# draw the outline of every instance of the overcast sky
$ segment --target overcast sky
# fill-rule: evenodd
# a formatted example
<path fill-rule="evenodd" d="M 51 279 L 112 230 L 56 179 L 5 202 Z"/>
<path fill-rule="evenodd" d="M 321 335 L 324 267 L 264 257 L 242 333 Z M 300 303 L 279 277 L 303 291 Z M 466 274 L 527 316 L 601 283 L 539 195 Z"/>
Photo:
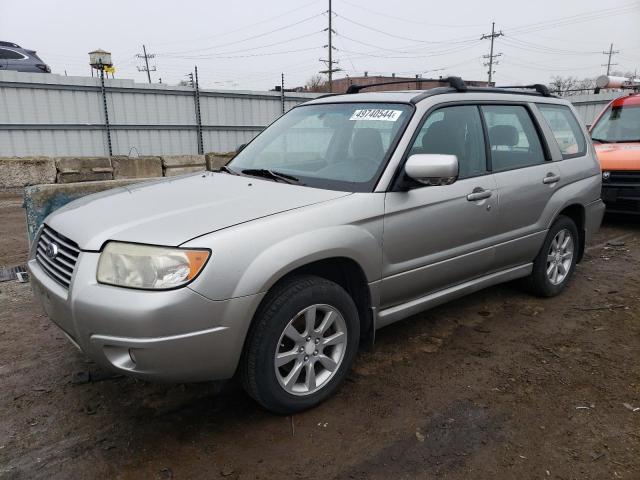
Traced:
<path fill-rule="evenodd" d="M 176 84 L 197 64 L 203 88 L 268 90 L 280 82 L 280 72 L 284 73 L 287 87 L 303 85 L 307 79 L 324 67 L 318 59 L 326 57 L 328 0 L 260 0 L 224 1 L 113 0 L 100 2 L 88 0 L 0 0 L 0 38 L 37 51 L 55 74 L 89 75 L 88 52 L 99 47 L 112 52 L 117 71 L 116 77 L 146 81 L 146 74 L 136 69 L 144 63 L 135 57 L 146 43 L 148 53 L 156 53 L 151 81 Z M 504 35 L 496 40 L 495 53 L 501 53 L 494 78 L 498 84 L 548 82 L 553 75 L 596 76 L 605 72 L 606 56 L 601 53 L 612 43 L 620 53 L 613 56 L 614 68 L 627 71 L 640 70 L 640 2 L 580 0 L 550 1 L 465 0 L 461 2 L 412 0 L 333 0 L 336 58 L 344 71 L 336 75 L 386 74 L 435 76 L 453 74 L 469 79 L 487 79 L 482 56 L 489 53 L 489 40 L 480 40 L 481 35 L 490 33 L 492 20 Z"/>

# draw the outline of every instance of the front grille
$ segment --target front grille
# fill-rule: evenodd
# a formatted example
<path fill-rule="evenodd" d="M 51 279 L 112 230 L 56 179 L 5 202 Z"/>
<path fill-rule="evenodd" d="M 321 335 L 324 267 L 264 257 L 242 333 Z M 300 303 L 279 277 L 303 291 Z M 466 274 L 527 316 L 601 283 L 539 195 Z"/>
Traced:
<path fill-rule="evenodd" d="M 44 225 L 38 240 L 36 258 L 41 267 L 56 281 L 67 288 L 69 287 L 80 250 L 77 244 L 71 240 L 59 234 L 49 227 Z M 52 257 L 53 250 L 57 250 L 57 254 Z"/>
<path fill-rule="evenodd" d="M 616 186 L 629 186 L 640 185 L 640 171 L 610 171 L 609 179 L 603 182 L 605 184 L 616 184 Z"/>

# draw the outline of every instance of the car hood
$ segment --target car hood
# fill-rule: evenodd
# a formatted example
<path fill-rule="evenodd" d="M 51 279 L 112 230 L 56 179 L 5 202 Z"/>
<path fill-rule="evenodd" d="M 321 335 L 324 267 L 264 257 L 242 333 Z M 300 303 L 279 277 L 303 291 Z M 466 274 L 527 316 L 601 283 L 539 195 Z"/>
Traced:
<path fill-rule="evenodd" d="M 70 203 L 51 214 L 45 221 L 53 229 L 76 242 L 82 250 L 100 250 L 105 241 L 114 240 L 172 246 L 176 246 L 196 237 L 218 230 L 267 216 L 348 195 L 350 193 L 280 183 L 251 177 L 238 176 L 222 173 L 205 172 L 193 175 L 122 187 L 84 197 Z"/>
<path fill-rule="evenodd" d="M 595 144 L 596 153 L 602 170 L 640 170 L 640 143 L 636 142 L 634 143 L 617 143 Z"/>

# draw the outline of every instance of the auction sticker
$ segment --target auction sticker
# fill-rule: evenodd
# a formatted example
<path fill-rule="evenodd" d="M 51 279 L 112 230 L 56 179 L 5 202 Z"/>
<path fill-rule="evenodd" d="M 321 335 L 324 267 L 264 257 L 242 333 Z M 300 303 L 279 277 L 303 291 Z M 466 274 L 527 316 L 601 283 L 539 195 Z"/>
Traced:
<path fill-rule="evenodd" d="M 393 122 L 397 121 L 400 116 L 403 112 L 400 110 L 382 109 L 359 109 L 354 111 L 354 112 L 350 118 L 350 120 L 354 121 L 358 120 L 365 121 L 389 121 Z"/>

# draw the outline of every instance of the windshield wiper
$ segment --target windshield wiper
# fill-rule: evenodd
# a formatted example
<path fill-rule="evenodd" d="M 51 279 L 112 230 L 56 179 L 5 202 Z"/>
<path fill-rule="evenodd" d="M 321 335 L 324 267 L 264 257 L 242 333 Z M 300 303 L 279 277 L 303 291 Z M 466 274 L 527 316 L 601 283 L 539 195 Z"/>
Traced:
<path fill-rule="evenodd" d="M 301 184 L 300 180 L 297 177 L 283 173 L 268 169 L 243 169 L 242 173 L 246 175 L 253 176 L 261 177 L 275 180 L 275 181 L 279 180 L 291 184 Z"/>
<path fill-rule="evenodd" d="M 616 142 L 608 141 L 603 139 L 595 138 L 592 137 L 592 141 L 598 142 L 601 143 L 614 143 Z"/>

